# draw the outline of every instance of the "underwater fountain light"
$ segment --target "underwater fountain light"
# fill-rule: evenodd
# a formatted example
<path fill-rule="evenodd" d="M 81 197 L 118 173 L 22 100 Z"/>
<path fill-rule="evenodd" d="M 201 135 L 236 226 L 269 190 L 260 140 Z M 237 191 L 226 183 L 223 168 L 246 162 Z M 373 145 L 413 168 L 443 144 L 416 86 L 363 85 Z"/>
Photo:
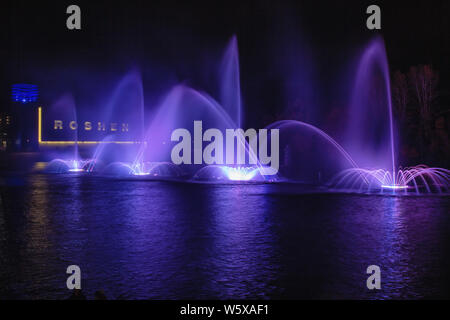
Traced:
<path fill-rule="evenodd" d="M 147 176 L 151 174 L 147 172 L 142 172 L 134 171 L 133 170 L 132 175 L 137 176 Z"/>
<path fill-rule="evenodd" d="M 146 176 L 150 175 L 150 172 L 144 169 L 145 168 L 145 164 L 143 163 L 135 163 L 131 168 L 130 166 L 131 174 L 131 175 L 136 176 Z"/>
<path fill-rule="evenodd" d="M 80 167 L 80 162 L 77 160 L 73 160 L 72 163 L 72 167 L 67 171 L 75 173 L 79 172 L 83 172 L 85 171 L 83 167 L 81 165 Z"/>
<path fill-rule="evenodd" d="M 29 84 L 13 84 L 12 87 L 12 99 L 14 102 L 18 102 L 24 104 L 37 101 L 38 93 L 38 89 L 37 85 Z"/>
<path fill-rule="evenodd" d="M 229 180 L 236 181 L 249 181 L 253 179 L 256 175 L 257 174 L 259 169 L 254 167 L 232 167 L 222 166 L 221 168 Z"/>
<path fill-rule="evenodd" d="M 89 164 L 91 160 L 68 160 L 60 159 L 59 158 L 53 160 L 45 166 L 44 170 L 49 173 L 77 173 L 84 172 L 89 171 L 85 169 L 87 164 Z"/>
<path fill-rule="evenodd" d="M 182 173 L 179 167 L 169 162 L 142 162 L 140 163 L 135 163 L 132 165 L 126 165 L 130 168 L 129 174 L 136 176 L 149 176 L 161 178 L 166 178 L 171 179 L 182 176 Z"/>
<path fill-rule="evenodd" d="M 385 189 L 396 190 L 402 190 L 407 189 L 410 187 L 406 185 L 381 185 L 381 188 Z"/>

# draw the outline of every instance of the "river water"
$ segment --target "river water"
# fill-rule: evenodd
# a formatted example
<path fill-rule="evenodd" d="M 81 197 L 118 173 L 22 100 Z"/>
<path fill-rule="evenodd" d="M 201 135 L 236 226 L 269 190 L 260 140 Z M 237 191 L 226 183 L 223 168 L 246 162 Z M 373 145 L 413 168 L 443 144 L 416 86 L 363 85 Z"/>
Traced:
<path fill-rule="evenodd" d="M 87 298 L 92 298 L 96 290 L 102 289 L 109 299 L 321 299 L 450 298 L 450 198 L 446 196 L 397 196 L 330 193 L 308 187 L 289 184 L 208 184 L 117 179 L 80 175 L 57 175 L 28 174 L 6 176 L 0 179 L 1 200 L 0 207 L 0 299 L 65 299 L 71 294 L 66 285 L 66 267 L 75 264 L 81 268 L 82 288 Z M 367 290 L 368 265 L 378 265 L 381 269 L 381 290 Z"/>

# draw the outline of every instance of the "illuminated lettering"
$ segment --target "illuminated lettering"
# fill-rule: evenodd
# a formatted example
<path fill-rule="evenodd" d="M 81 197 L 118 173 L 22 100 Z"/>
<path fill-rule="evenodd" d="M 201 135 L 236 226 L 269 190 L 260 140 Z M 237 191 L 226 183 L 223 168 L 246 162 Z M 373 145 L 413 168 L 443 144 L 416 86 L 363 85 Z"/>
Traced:
<path fill-rule="evenodd" d="M 55 120 L 54 123 L 54 130 L 59 130 L 57 129 L 62 130 L 63 128 L 63 121 L 59 120 Z"/>
<path fill-rule="evenodd" d="M 73 121 L 72 120 L 69 124 L 70 129 L 72 130 L 76 130 L 78 127 L 78 126 L 77 122 Z"/>
<path fill-rule="evenodd" d="M 129 124 L 127 123 L 112 123 L 108 124 L 108 130 L 112 132 L 120 131 L 123 132 L 128 132 L 129 130 Z M 88 131 L 92 131 L 93 129 L 93 123 L 89 121 L 85 121 L 82 125 L 83 130 Z M 54 120 L 54 130 L 63 130 L 63 121 L 61 120 Z M 107 123 L 103 122 L 97 122 L 97 131 L 107 131 Z M 69 128 L 72 130 L 76 130 L 79 128 L 78 123 L 77 121 L 70 121 L 69 124 Z"/>
<path fill-rule="evenodd" d="M 98 122 L 98 131 L 105 131 L 105 124 L 101 122 Z"/>
<path fill-rule="evenodd" d="M 106 143 L 121 144 L 128 144 L 147 143 L 140 141 L 109 140 L 94 140 L 87 138 L 87 140 L 45 140 L 42 138 L 43 124 L 43 116 L 42 107 L 38 107 L 38 141 L 39 145 L 59 145 L 63 146 L 68 145 L 93 145 Z M 99 121 L 101 122 L 97 122 L 97 127 L 98 131 L 106 131 L 106 126 L 111 129 L 115 131 L 119 131 L 121 129 L 122 132 L 126 132 L 130 129 L 128 123 L 106 123 Z M 74 120 L 72 121 L 68 121 L 68 130 L 79 130 L 90 131 L 94 130 L 94 122 L 88 121 L 83 121 L 81 126 L 78 126 L 78 122 Z M 53 130 L 64 130 L 64 120 L 53 120 Z"/>

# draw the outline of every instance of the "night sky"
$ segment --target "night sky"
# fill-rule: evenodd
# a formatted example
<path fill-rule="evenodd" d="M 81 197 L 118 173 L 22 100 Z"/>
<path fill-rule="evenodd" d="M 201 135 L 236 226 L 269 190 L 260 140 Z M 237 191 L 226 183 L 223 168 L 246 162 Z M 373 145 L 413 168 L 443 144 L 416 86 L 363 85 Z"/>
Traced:
<path fill-rule="evenodd" d="M 0 57 L 2 63 L 0 79 L 2 109 L 9 104 L 10 84 L 18 82 L 36 83 L 40 86 L 42 103 L 49 103 L 58 94 L 69 91 L 85 100 L 108 91 L 128 71 L 134 68 L 141 72 L 145 88 L 147 107 L 157 101 L 172 85 L 183 82 L 214 95 L 217 90 L 217 67 L 226 44 L 233 34 L 237 35 L 239 48 L 243 97 L 247 115 L 247 126 L 260 118 L 248 116 L 253 112 L 260 114 L 275 113 L 293 99 L 300 98 L 310 105 L 323 105 L 332 103 L 331 99 L 339 99 L 339 85 L 365 44 L 379 32 L 385 39 L 391 71 L 399 69 L 406 72 L 411 65 L 430 64 L 439 71 L 441 80 L 440 92 L 442 101 L 448 104 L 450 77 L 450 2 L 442 0 L 424 1 L 271 1 L 184 1 L 130 0 L 117 2 L 107 1 L 44 1 L 2 0 L 1 4 Z M 369 4 L 378 4 L 382 11 L 382 28 L 381 32 L 368 30 L 365 25 L 367 17 L 365 10 Z M 66 28 L 66 7 L 71 4 L 80 5 L 82 14 L 82 31 L 71 31 Z"/>

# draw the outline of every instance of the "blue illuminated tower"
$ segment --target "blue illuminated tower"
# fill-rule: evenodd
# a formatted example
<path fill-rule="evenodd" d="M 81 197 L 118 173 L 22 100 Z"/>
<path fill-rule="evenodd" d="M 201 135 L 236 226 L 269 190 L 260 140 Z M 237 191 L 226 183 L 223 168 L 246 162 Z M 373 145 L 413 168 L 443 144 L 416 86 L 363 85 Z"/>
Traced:
<path fill-rule="evenodd" d="M 25 104 L 38 101 L 37 100 L 38 94 L 38 89 L 37 85 L 29 84 L 13 84 L 12 87 L 12 98 L 14 102 L 18 102 L 24 104 Z"/>
<path fill-rule="evenodd" d="M 37 102 L 39 93 L 38 86 L 33 84 L 25 84 L 13 84 L 12 87 L 11 96 L 13 104 L 12 107 L 12 124 L 13 132 L 11 132 L 13 149 L 17 151 L 34 151 L 38 149 L 37 138 L 37 115 Z"/>

